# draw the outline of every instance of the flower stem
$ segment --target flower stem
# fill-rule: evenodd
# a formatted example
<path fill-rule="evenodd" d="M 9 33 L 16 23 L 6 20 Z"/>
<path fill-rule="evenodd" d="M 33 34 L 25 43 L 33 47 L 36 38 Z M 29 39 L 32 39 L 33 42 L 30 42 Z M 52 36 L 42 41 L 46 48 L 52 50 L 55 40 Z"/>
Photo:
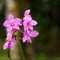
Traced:
<path fill-rule="evenodd" d="M 21 53 L 22 60 L 25 60 L 25 58 L 22 47 L 21 42 L 19 39 L 20 38 L 18 34 L 17 34 L 16 38 L 17 40 L 17 44 L 20 50 L 20 55 Z"/>
<path fill-rule="evenodd" d="M 24 33 L 22 32 L 24 31 L 20 30 L 21 33 Z"/>

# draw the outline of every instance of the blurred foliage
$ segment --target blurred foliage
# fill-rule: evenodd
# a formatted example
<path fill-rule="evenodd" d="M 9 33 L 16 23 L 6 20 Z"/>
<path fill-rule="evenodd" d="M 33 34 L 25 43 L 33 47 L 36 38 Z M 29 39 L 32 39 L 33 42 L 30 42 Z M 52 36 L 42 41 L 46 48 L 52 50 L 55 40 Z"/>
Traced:
<path fill-rule="evenodd" d="M 5 39 L 5 28 L 3 27 L 3 23 L 5 19 L 5 6 L 3 0 L 0 0 L 0 38 Z"/>
<path fill-rule="evenodd" d="M 60 48 L 60 46 L 59 48 L 60 44 L 59 41 L 60 43 L 60 37 L 59 33 L 60 27 L 60 20 L 58 19 L 60 19 L 59 15 L 60 15 L 59 11 L 60 7 L 59 8 L 60 2 L 59 0 L 32 0 L 34 1 L 30 0 L 32 14 L 34 19 L 38 21 L 38 25 L 34 28 L 40 32 L 40 33 L 39 37 L 37 37 L 34 44 L 36 52 L 38 53 L 36 54 L 41 54 L 38 52 L 43 52 L 48 56 L 60 56 L 60 50 L 59 52 Z M 35 46 L 36 43 L 37 46 Z"/>

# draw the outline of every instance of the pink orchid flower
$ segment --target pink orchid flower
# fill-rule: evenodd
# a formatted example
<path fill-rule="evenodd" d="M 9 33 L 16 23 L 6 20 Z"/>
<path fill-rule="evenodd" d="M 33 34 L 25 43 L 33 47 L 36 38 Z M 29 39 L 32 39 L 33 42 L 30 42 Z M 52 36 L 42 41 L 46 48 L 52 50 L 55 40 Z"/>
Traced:
<path fill-rule="evenodd" d="M 11 13 L 10 15 L 9 13 L 8 18 L 3 24 L 3 27 L 4 25 L 7 29 L 7 31 L 9 31 L 13 29 L 19 30 L 21 25 L 22 25 L 21 21 L 23 21 L 19 18 L 14 18 L 14 17 Z"/>
<path fill-rule="evenodd" d="M 39 23 L 36 22 L 38 21 L 32 20 L 32 18 L 30 14 L 30 10 L 26 10 L 24 14 L 24 19 L 23 17 L 24 23 L 23 21 L 24 29 L 25 30 L 29 29 L 27 30 L 33 30 L 33 26 L 35 26 Z"/>
<path fill-rule="evenodd" d="M 25 31 L 24 30 L 24 35 L 22 39 L 23 42 L 27 42 L 26 41 L 29 43 L 32 43 L 31 37 L 36 37 L 40 34 L 36 31 L 34 30 L 29 32 Z"/>
<path fill-rule="evenodd" d="M 13 50 L 16 43 L 16 40 L 14 39 L 10 39 L 12 40 L 8 40 L 4 45 L 3 48 L 4 50 L 8 48 L 11 48 L 9 49 Z"/>

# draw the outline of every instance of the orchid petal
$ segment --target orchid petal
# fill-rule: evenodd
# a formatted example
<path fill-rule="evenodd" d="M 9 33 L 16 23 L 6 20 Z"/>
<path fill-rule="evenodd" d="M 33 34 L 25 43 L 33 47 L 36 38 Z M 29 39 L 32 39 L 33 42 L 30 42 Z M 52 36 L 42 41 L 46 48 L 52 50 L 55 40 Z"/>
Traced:
<path fill-rule="evenodd" d="M 27 42 L 30 43 L 32 43 L 32 41 L 30 37 L 29 36 Z"/>
<path fill-rule="evenodd" d="M 33 26 L 30 26 L 30 30 L 33 30 Z"/>
<path fill-rule="evenodd" d="M 10 27 L 7 27 L 7 32 L 10 32 L 12 29 L 11 25 Z"/>
<path fill-rule="evenodd" d="M 3 24 L 3 26 L 8 27 L 10 23 L 7 19 Z"/>
<path fill-rule="evenodd" d="M 27 38 L 25 35 L 22 39 L 23 43 L 26 42 Z"/>
<path fill-rule="evenodd" d="M 36 25 L 38 24 L 37 21 L 33 20 L 31 21 L 31 25 L 35 26 Z"/>
<path fill-rule="evenodd" d="M 8 16 L 8 20 L 10 20 L 14 19 L 14 15 L 13 14 L 9 14 Z"/>
<path fill-rule="evenodd" d="M 19 25 L 23 25 L 22 24 L 21 22 L 23 21 L 19 18 L 16 18 L 14 22 Z"/>
<path fill-rule="evenodd" d="M 30 14 L 30 9 L 29 9 L 25 11 L 24 16 L 26 16 Z"/>
<path fill-rule="evenodd" d="M 13 50 L 14 50 L 14 46 L 16 45 L 16 40 L 12 39 L 10 46 L 10 49 Z"/>
<path fill-rule="evenodd" d="M 25 20 L 29 21 L 30 20 L 31 22 L 32 18 L 31 15 L 28 15 L 24 17 L 23 20 Z"/>
<path fill-rule="evenodd" d="M 25 26 L 27 26 L 27 21 L 24 21 L 23 24 Z"/>
<path fill-rule="evenodd" d="M 19 30 L 20 28 L 20 27 L 16 25 L 17 26 L 12 27 L 15 29 Z"/>
<path fill-rule="evenodd" d="M 32 37 L 36 37 L 40 34 L 36 31 L 34 30 L 32 31 L 31 31 L 29 35 Z"/>
<path fill-rule="evenodd" d="M 10 41 L 12 38 L 12 34 L 11 33 L 7 33 L 7 37 Z"/>
<path fill-rule="evenodd" d="M 4 50 L 8 48 L 8 42 L 6 42 L 3 47 Z"/>

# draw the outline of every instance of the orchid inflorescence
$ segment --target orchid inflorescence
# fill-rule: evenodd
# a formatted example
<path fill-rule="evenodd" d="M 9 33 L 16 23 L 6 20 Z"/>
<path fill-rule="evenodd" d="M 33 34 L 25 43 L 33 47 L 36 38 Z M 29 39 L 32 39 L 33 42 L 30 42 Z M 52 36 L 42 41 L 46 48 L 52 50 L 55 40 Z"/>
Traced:
<path fill-rule="evenodd" d="M 39 23 L 36 22 L 38 21 L 32 20 L 32 18 L 30 14 L 30 9 L 26 10 L 24 14 L 24 18 L 22 19 L 18 18 L 14 18 L 14 15 L 13 14 L 9 14 L 7 19 L 3 24 L 4 28 L 5 26 L 7 30 L 7 39 L 6 37 L 7 42 L 4 44 L 3 49 L 11 48 L 9 49 L 13 50 L 15 45 L 16 45 L 16 39 L 17 38 L 13 37 L 13 35 L 16 31 L 20 31 L 22 26 L 23 26 L 24 30 L 23 28 L 23 34 L 22 41 L 23 43 L 27 41 L 28 43 L 32 43 L 31 37 L 36 37 L 40 34 L 35 30 L 34 31 L 33 26 L 35 26 Z"/>

